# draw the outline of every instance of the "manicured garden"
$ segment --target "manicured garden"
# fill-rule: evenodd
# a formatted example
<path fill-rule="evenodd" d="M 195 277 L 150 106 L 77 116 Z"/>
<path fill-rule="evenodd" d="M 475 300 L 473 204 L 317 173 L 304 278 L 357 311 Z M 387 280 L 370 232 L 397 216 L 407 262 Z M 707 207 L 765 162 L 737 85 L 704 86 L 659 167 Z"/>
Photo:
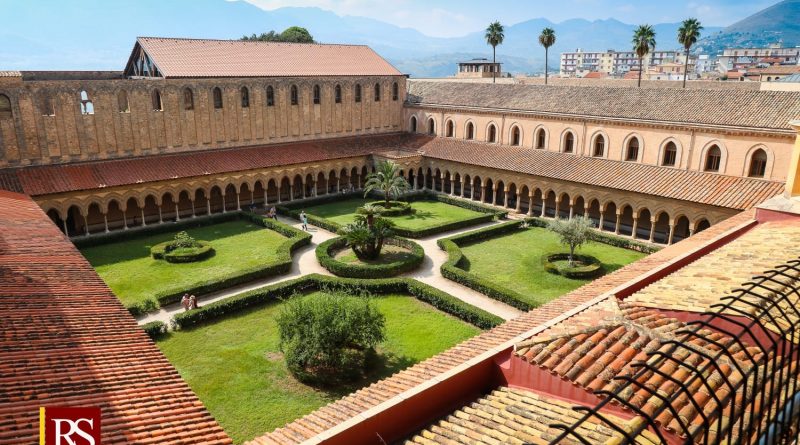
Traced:
<path fill-rule="evenodd" d="M 245 218 L 215 224 L 185 229 L 188 234 L 197 239 L 207 241 L 214 249 L 213 255 L 200 261 L 184 263 L 175 263 L 154 259 L 151 255 L 151 247 L 172 239 L 178 231 L 138 236 L 109 243 L 83 247 L 82 253 L 123 303 L 129 307 L 151 301 L 156 297 L 193 290 L 200 284 L 219 282 L 246 271 L 253 271 L 288 256 L 288 247 L 283 247 L 288 237 Z"/>
<path fill-rule="evenodd" d="M 233 309 L 221 318 L 210 321 L 163 336 L 157 344 L 236 443 L 251 439 L 312 411 L 374 381 L 385 377 L 449 348 L 479 332 L 478 328 L 403 293 L 390 292 L 372 297 L 372 303 L 385 317 L 385 340 L 378 345 L 376 357 L 363 378 L 349 384 L 339 385 L 334 388 L 317 388 L 300 383 L 289 371 L 279 346 L 279 334 L 276 319 L 285 303 L 271 300 L 248 307 L 227 302 L 225 307 Z M 280 289 L 298 286 L 316 280 L 331 283 L 347 283 L 314 276 L 285 285 L 276 285 L 273 290 L 259 292 L 265 296 L 278 294 Z M 411 281 L 384 281 L 380 286 L 396 288 Z M 318 290 L 302 298 L 319 298 L 324 291 Z M 429 295 L 436 295 L 440 291 L 422 286 Z M 254 292 L 250 301 L 260 297 Z"/>

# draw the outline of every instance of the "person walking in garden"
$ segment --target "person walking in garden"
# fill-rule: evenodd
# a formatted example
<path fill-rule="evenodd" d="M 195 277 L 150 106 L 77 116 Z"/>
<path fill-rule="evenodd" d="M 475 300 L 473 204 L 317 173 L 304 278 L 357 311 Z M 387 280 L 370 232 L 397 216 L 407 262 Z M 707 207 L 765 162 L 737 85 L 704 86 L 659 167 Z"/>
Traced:
<path fill-rule="evenodd" d="M 189 309 L 189 299 L 188 294 L 184 294 L 181 300 L 181 304 L 185 311 L 188 311 Z"/>
<path fill-rule="evenodd" d="M 273 206 L 272 206 L 269 212 L 269 217 L 277 221 L 277 211 L 275 207 Z"/>
<path fill-rule="evenodd" d="M 308 219 L 307 215 L 304 210 L 300 212 L 300 217 L 302 225 L 301 226 L 303 231 L 308 231 Z"/>
<path fill-rule="evenodd" d="M 196 309 L 198 308 L 196 296 L 192 294 L 189 298 L 189 309 Z"/>

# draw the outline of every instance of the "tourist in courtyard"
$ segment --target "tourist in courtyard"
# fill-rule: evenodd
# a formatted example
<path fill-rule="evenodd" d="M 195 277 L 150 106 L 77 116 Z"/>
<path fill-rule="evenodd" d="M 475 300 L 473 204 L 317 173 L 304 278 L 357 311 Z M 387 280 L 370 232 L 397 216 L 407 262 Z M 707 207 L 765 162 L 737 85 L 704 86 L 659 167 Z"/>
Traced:
<path fill-rule="evenodd" d="M 307 215 L 304 210 L 300 212 L 300 217 L 302 230 L 307 231 L 308 231 L 308 219 Z"/>
<path fill-rule="evenodd" d="M 275 207 L 273 206 L 269 209 L 268 217 L 273 219 L 277 221 L 277 211 Z"/>
<path fill-rule="evenodd" d="M 197 299 L 195 295 L 193 293 L 189 298 L 189 309 L 197 309 L 198 307 L 197 303 Z"/>
<path fill-rule="evenodd" d="M 188 311 L 189 309 L 189 298 L 188 294 L 184 294 L 181 300 L 181 304 L 185 311 Z"/>

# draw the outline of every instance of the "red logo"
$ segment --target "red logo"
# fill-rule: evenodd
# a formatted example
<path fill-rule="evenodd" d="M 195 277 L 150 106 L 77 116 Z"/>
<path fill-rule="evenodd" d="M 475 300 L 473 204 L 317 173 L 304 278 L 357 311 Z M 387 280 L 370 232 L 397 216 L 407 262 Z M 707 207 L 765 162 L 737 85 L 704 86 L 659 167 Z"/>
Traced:
<path fill-rule="evenodd" d="M 101 445 L 100 421 L 101 415 L 100 407 L 40 407 L 40 445 Z"/>

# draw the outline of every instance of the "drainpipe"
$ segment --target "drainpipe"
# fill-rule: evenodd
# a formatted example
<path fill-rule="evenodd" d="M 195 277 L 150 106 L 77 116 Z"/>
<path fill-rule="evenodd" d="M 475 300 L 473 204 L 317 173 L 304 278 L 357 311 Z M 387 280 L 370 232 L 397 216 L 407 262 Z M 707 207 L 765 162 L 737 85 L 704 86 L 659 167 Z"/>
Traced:
<path fill-rule="evenodd" d="M 692 158 L 694 150 L 695 140 L 696 139 L 695 134 L 695 129 L 691 130 L 690 144 L 687 156 L 686 165 L 686 171 L 690 170 L 691 166 Z"/>

